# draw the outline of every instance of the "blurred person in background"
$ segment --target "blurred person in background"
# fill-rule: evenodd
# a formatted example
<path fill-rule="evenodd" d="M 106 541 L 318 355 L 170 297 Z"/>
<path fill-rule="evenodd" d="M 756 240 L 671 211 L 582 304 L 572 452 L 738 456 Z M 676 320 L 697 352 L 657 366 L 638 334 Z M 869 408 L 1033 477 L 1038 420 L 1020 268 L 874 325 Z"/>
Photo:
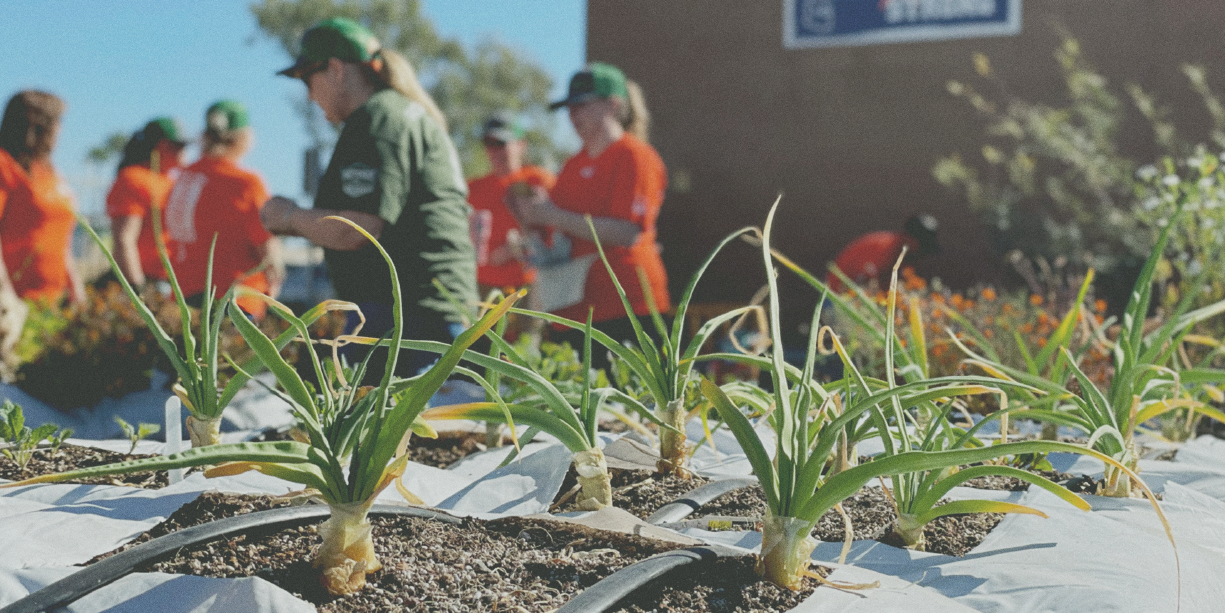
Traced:
<path fill-rule="evenodd" d="M 353 227 L 323 217 L 340 216 L 352 221 L 380 241 L 395 265 L 402 293 L 404 338 L 451 343 L 473 319 L 477 299 L 475 255 L 470 233 L 466 183 L 443 114 L 419 82 L 409 61 L 383 46 L 371 32 L 353 20 L 338 18 L 323 21 L 303 34 L 300 54 L 292 66 L 278 73 L 304 81 L 311 99 L 331 123 L 344 123 L 330 161 L 320 180 L 313 209 L 304 209 L 288 198 L 274 197 L 261 212 L 266 229 L 277 234 L 301 236 L 324 248 L 325 260 L 337 297 L 358 304 L 366 320 L 360 335 L 378 338 L 393 328 L 393 303 L 389 268 L 374 245 Z M 436 361 L 436 354 L 404 350 L 399 357 L 395 374 L 402 377 L 412 376 Z M 386 357 L 379 349 L 371 359 L 366 382 L 377 382 L 382 375 Z M 342 353 L 353 365 L 368 353 L 364 347 L 349 344 Z M 356 330 L 360 318 L 351 313 L 346 332 Z"/>
<path fill-rule="evenodd" d="M 262 178 L 238 164 L 253 145 L 254 136 L 245 107 L 237 101 L 221 100 L 208 107 L 201 143 L 202 157 L 181 171 L 167 200 L 165 218 L 170 260 L 184 296 L 197 307 L 204 295 L 210 248 L 216 235 L 212 282 L 214 296 L 221 297 L 235 283 L 274 297 L 278 295 L 285 273 L 279 240 L 266 231 L 260 221 L 260 209 L 269 196 Z M 258 318 L 264 314 L 267 306 L 259 299 L 241 298 L 237 301 L 245 312 Z"/>
<path fill-rule="evenodd" d="M 65 103 L 54 94 L 27 89 L 16 94 L 7 103 L 0 125 L 0 249 L 4 265 L 0 267 L 0 349 L 7 354 L 19 338 L 27 309 L 20 299 L 56 304 L 66 297 L 76 303 L 85 300 L 84 288 L 72 255 L 72 237 L 76 222 L 73 194 L 51 165 L 51 153 L 55 146 Z"/>
<path fill-rule="evenodd" d="M 555 307 L 553 313 L 578 321 L 585 321 L 591 308 L 593 325 L 617 341 L 636 343 L 636 336 L 608 272 L 598 260 L 596 247 L 584 216 L 591 215 L 596 234 L 637 316 L 650 315 L 649 305 L 638 271 L 642 271 L 656 309 L 665 314 L 671 307 L 666 275 L 656 238 L 656 222 L 664 198 L 667 180 L 666 169 L 658 153 L 647 143 L 649 118 L 641 90 L 615 66 L 594 62 L 572 77 L 566 98 L 551 105 L 553 109 L 567 107 L 571 123 L 582 142 L 582 150 L 566 162 L 552 190 L 537 187 L 527 196 L 512 195 L 512 206 L 523 224 L 555 227 L 572 239 L 572 282 L 582 284 L 581 298 L 572 304 Z M 553 340 L 569 341 L 572 347 L 582 347 L 583 330 L 561 330 L 555 327 L 550 335 Z M 608 365 L 603 351 L 592 352 L 596 367 Z M 646 321 L 645 329 L 654 336 L 655 327 Z"/>
<path fill-rule="evenodd" d="M 131 137 L 124 148 L 116 178 L 107 196 L 106 211 L 111 221 L 114 256 L 124 277 L 136 288 L 143 288 L 148 280 L 165 280 L 166 275 L 158 253 L 153 224 L 154 208 L 162 213 L 163 241 L 165 237 L 164 207 L 182 160 L 182 152 L 187 144 L 176 121 L 168 117 L 160 117 L 151 121 Z M 101 279 L 104 283 L 115 278 L 113 272 L 109 272 Z"/>
<path fill-rule="evenodd" d="M 902 231 L 876 231 L 865 234 L 855 239 L 840 251 L 833 262 L 835 266 L 859 286 L 875 282 L 878 289 L 887 289 L 893 268 L 904 247 L 908 250 L 907 262 L 939 253 L 937 237 L 938 221 L 930 214 L 919 214 L 910 217 L 904 222 Z M 844 292 L 846 288 L 840 279 L 830 271 L 825 279 L 833 292 Z"/>
<path fill-rule="evenodd" d="M 473 208 L 471 220 L 472 237 L 476 251 L 479 297 L 486 298 L 494 289 L 506 294 L 531 284 L 537 275 L 531 262 L 533 245 L 546 239 L 537 232 L 530 232 L 519 224 L 507 204 L 508 190 L 530 191 L 535 186 L 549 191 L 555 183 L 555 176 L 544 168 L 525 164 L 527 145 L 522 127 L 507 113 L 498 113 L 489 118 L 483 126 L 482 139 L 486 155 L 490 162 L 491 173 L 468 182 L 469 202 Z M 512 316 L 506 335 L 512 341 L 522 332 L 540 332 L 542 320 Z M 530 308 L 537 308 L 534 291 L 529 293 L 525 304 Z"/>

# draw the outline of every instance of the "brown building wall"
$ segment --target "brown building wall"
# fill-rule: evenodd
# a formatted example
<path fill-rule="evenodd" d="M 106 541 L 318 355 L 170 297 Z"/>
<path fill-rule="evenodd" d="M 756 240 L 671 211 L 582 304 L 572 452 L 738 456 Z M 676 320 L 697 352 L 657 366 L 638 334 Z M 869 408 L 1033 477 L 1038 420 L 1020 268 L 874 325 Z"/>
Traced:
<path fill-rule="evenodd" d="M 1016 36 L 824 49 L 788 49 L 783 46 L 783 0 L 587 0 L 587 59 L 614 63 L 642 85 L 653 117 L 652 140 L 670 169 L 674 189 L 688 177 L 689 190 L 671 189 L 658 225 L 672 287 L 678 292 L 715 243 L 736 227 L 761 224 L 776 195 L 783 194 L 775 236 L 777 246 L 814 272 L 820 271 L 848 240 L 867 231 L 898 228 L 908 215 L 927 210 L 940 218 L 943 253 L 919 267 L 956 288 L 1004 278 L 1006 271 L 974 214 L 930 176 L 936 159 L 957 151 L 967 159 L 976 157 L 983 140 L 983 123 L 967 104 L 946 92 L 948 80 L 974 81 L 971 53 L 984 52 L 1011 91 L 1029 100 L 1063 103 L 1064 89 L 1053 53 L 1060 42 L 1059 25 L 1079 39 L 1086 59 L 1114 83 L 1136 82 L 1168 105 L 1185 136 L 1206 134 L 1207 116 L 1177 67 L 1188 62 L 1207 65 L 1210 83 L 1220 83 L 1225 62 L 1225 3 L 1211 0 L 1023 0 L 1022 33 Z M 760 260 L 743 244 L 718 260 L 696 295 L 702 301 L 745 300 L 764 282 Z M 1123 135 L 1124 149 L 1143 159 L 1153 156 L 1142 120 Z M 787 283 L 792 294 L 803 291 L 793 280 Z"/>

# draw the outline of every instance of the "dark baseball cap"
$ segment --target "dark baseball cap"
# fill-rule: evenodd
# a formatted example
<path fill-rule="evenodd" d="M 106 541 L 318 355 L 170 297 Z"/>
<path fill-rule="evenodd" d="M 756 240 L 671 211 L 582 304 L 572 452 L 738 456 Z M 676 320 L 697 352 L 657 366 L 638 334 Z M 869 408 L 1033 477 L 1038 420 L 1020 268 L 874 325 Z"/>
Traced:
<path fill-rule="evenodd" d="M 606 98 L 614 96 L 627 97 L 626 78 L 623 72 L 618 68 L 610 64 L 594 62 L 573 76 L 569 84 L 569 88 L 567 97 L 550 105 L 551 110 L 597 98 Z"/>
<path fill-rule="evenodd" d="M 333 58 L 352 63 L 366 63 L 375 58 L 381 50 L 381 44 L 371 31 L 349 18 L 333 18 L 321 22 L 304 33 L 302 40 L 300 53 L 293 65 L 277 73 L 294 78 L 300 78 L 309 70 Z"/>
<path fill-rule="evenodd" d="M 182 131 L 176 120 L 170 117 L 160 117 L 152 120 L 147 124 L 139 134 L 141 139 L 154 143 L 163 139 L 179 145 L 185 145 L 189 142 L 182 135 Z"/>
<path fill-rule="evenodd" d="M 482 140 L 495 140 L 504 143 L 522 139 L 524 135 L 523 129 L 513 117 L 507 113 L 500 112 L 492 115 L 484 124 L 482 130 Z"/>

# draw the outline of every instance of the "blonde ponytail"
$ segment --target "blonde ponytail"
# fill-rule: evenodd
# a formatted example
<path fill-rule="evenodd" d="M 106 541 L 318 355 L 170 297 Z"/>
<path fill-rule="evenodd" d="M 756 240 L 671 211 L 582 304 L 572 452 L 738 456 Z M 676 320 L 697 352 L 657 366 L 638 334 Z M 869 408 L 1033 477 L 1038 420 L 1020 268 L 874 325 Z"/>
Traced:
<path fill-rule="evenodd" d="M 429 115 L 437 121 L 444 132 L 448 131 L 447 122 L 444 115 L 427 91 L 422 87 L 410 62 L 401 54 L 393 50 L 385 48 L 378 52 L 374 66 L 363 64 L 368 79 L 374 84 L 389 87 L 423 106 Z"/>
<path fill-rule="evenodd" d="M 635 81 L 626 78 L 626 85 L 627 97 L 622 125 L 625 130 L 644 142 L 649 142 L 649 129 L 650 115 L 645 102 L 645 97 L 641 88 Z"/>

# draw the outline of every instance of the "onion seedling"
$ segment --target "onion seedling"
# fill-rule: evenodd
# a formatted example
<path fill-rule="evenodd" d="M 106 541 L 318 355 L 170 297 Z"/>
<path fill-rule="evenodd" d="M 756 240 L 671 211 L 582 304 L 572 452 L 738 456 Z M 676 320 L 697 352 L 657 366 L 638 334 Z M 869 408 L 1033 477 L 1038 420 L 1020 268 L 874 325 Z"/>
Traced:
<path fill-rule="evenodd" d="M 740 307 L 706 321 L 685 346 L 682 337 L 686 321 L 686 314 L 696 285 L 713 260 L 724 247 L 738 237 L 755 229 L 748 227 L 735 231 L 723 239 L 707 257 L 694 274 L 676 306 L 671 327 L 667 326 L 655 305 L 646 279 L 640 279 L 654 326 L 660 337 L 658 342 L 647 333 L 612 268 L 588 215 L 587 221 L 600 257 L 613 282 L 633 329 L 638 343 L 636 347 L 627 347 L 598 330 L 592 330 L 591 337 L 618 358 L 620 364 L 634 372 L 646 388 L 654 404 L 655 421 L 670 426 L 659 433 L 660 449 L 657 470 L 662 473 L 688 477 L 689 473 L 686 467 L 689 455 L 685 426 L 691 414 L 690 407 L 685 406 L 686 390 L 695 380 L 694 359 L 713 334 L 724 324 L 760 308 L 755 306 Z M 534 311 L 515 309 L 516 313 L 532 316 L 575 329 L 583 329 L 583 323 L 554 315 Z M 643 412 L 637 399 L 624 396 L 618 400 L 634 404 L 633 409 Z"/>
<path fill-rule="evenodd" d="M 475 372 L 461 367 L 456 369 L 481 383 L 495 397 L 495 402 L 469 403 L 432 408 L 422 415 L 427 419 L 469 419 L 528 425 L 531 429 L 524 439 L 530 439 L 531 432 L 540 431 L 556 437 L 574 456 L 574 464 L 580 488 L 575 504 L 582 510 L 597 510 L 611 505 L 611 480 L 597 434 L 597 418 L 601 405 L 611 397 L 627 403 L 633 399 L 612 388 L 593 389 L 591 383 L 591 349 L 594 333 L 589 320 L 584 327 L 585 333 L 582 372 L 586 373 L 577 400 L 571 400 L 548 379 L 530 368 L 523 356 L 497 335 L 489 335 L 510 362 L 470 351 L 463 358 L 498 374 L 504 380 L 514 380 L 531 388 L 535 395 L 510 404 L 493 392 L 491 384 Z M 433 351 L 442 349 L 441 344 L 421 341 L 405 341 L 400 345 L 405 348 Z M 665 429 L 669 428 L 644 407 L 637 405 L 636 410 Z"/>
<path fill-rule="evenodd" d="M 305 486 L 306 492 L 327 503 L 332 515 L 319 529 L 323 541 L 313 564 L 321 568 L 323 585 L 333 594 L 342 595 L 362 589 L 366 575 L 382 567 L 374 551 L 367 514 L 377 495 L 402 476 L 408 461 L 405 449 L 410 431 L 430 432 L 419 416 L 431 396 L 441 387 L 467 348 L 495 324 L 522 294 L 515 294 L 462 333 L 429 370 L 413 379 L 392 382 L 398 351 L 389 351 L 382 379 L 376 387 L 358 387 L 370 355 L 357 368 L 352 379 L 337 386 L 325 384 L 320 393 L 314 393 L 279 353 L 279 347 L 244 316 L 234 300 L 228 306 L 233 322 L 264 365 L 275 375 L 284 395 L 309 435 L 309 444 L 293 441 L 224 444 L 195 448 L 182 453 L 48 475 L 2 486 L 6 487 L 128 472 L 217 465 L 204 473 L 210 477 L 232 475 L 254 470 Z M 395 267 L 387 253 L 368 233 L 346 219 L 331 217 L 355 228 L 374 243 L 391 270 L 393 327 L 389 338 L 398 345 L 403 329 L 400 289 Z M 308 340 L 307 323 L 278 302 L 264 296 L 272 312 L 290 323 L 293 334 Z M 309 351 L 319 381 L 326 381 L 323 364 Z"/>
<path fill-rule="evenodd" d="M 1008 412 L 1005 393 L 989 379 L 969 376 L 932 378 L 897 386 L 889 375 L 883 380 L 871 380 L 861 374 L 836 336 L 829 334 L 847 373 L 842 383 L 849 413 L 858 412 L 858 407 L 866 405 L 880 432 L 884 450 L 873 462 L 908 452 L 939 452 L 984 447 L 974 434 L 995 418 L 1000 420 L 1001 442 L 985 449 L 994 453 L 994 459 L 1014 453 L 1015 445 L 1006 443 L 1007 417 Z M 887 489 L 899 517 L 893 531 L 907 547 L 919 550 L 925 549 L 923 528 L 933 520 L 946 515 L 970 513 L 1022 513 L 1046 517 L 1045 513 L 1031 507 L 1001 501 L 979 500 L 960 500 L 937 506 L 938 502 L 954 487 L 972 478 L 984 476 L 1011 476 L 1042 488 L 1082 510 L 1089 511 L 1091 506 L 1073 493 L 1041 476 L 1009 466 L 986 464 L 961 470 L 952 467 L 934 470 L 914 470 L 891 475 L 892 487 Z M 947 420 L 957 397 L 978 394 L 999 394 L 1002 408 L 966 431 L 954 426 Z M 897 269 L 901 262 L 900 257 L 893 270 L 886 308 L 886 338 L 897 336 L 893 325 L 897 299 Z M 1039 442 L 1027 444 L 1025 453 L 1045 453 L 1058 450 L 1068 451 L 1067 446 Z M 893 372 L 895 343 L 885 342 L 885 373 Z M 921 321 L 911 327 L 917 346 L 924 346 L 923 327 Z M 881 394 L 889 394 L 887 402 L 882 402 Z M 920 316 L 912 309 L 911 318 Z"/>
<path fill-rule="evenodd" d="M 192 330 L 192 310 L 186 302 L 162 240 L 157 240 L 158 252 L 167 274 L 181 316 L 183 350 L 179 348 L 123 274 L 112 254 L 89 224 L 83 218 L 80 223 L 93 239 L 107 259 L 114 273 L 178 376 L 174 391 L 190 414 L 185 421 L 194 448 L 220 443 L 220 428 L 223 411 L 254 374 L 262 369 L 260 359 L 253 357 L 223 386 L 219 382 L 219 354 L 221 342 L 221 326 L 225 312 L 224 305 L 235 294 L 232 288 L 220 302 L 215 297 L 212 284 L 213 256 L 216 245 L 216 236 L 210 248 L 200 319 L 200 329 L 194 334 Z M 302 319 L 309 324 L 336 307 L 336 301 L 321 304 L 303 315 Z M 274 341 L 279 351 L 297 336 L 295 331 L 287 330 Z M 155 207 L 153 218 L 156 238 L 161 236 L 160 215 Z"/>
<path fill-rule="evenodd" d="M 752 425 L 732 399 L 715 383 L 703 379 L 701 389 L 740 443 L 768 499 L 757 572 L 776 584 L 797 590 L 808 571 L 809 558 L 816 544 L 809 534 L 824 513 L 877 477 L 951 469 L 966 464 L 985 461 L 1008 453 L 1028 453 L 1055 449 L 1085 453 L 1101 458 L 1101 454 L 1066 444 L 1047 442 L 1011 443 L 1006 447 L 928 451 L 908 449 L 835 473 L 827 472 L 836 446 L 845 433 L 845 426 L 870 411 L 884 439 L 892 436 L 882 405 L 900 406 L 904 397 L 911 405 L 945 396 L 964 394 L 985 386 L 965 376 L 953 382 L 923 381 L 878 390 L 835 416 L 836 396 L 811 380 L 819 335 L 811 337 L 804 372 L 793 390 L 783 356 L 777 283 L 769 239 L 777 203 L 768 216 L 762 236 L 762 255 L 770 288 L 771 370 L 775 403 L 773 411 L 767 418 L 776 433 L 773 458 Z M 818 321 L 821 307 L 819 302 L 812 321 Z"/>
<path fill-rule="evenodd" d="M 1073 392 L 1063 385 L 999 363 L 960 345 L 971 358 L 968 362 L 1001 379 L 1019 381 L 1041 391 L 1022 399 L 1031 408 L 1023 413 L 1026 417 L 1079 429 L 1087 433 L 1090 439 L 1089 445 L 1128 468 L 1127 472 L 1108 462 L 1104 472 L 1105 482 L 1099 493 L 1109 496 L 1126 497 L 1131 495 L 1131 485 L 1138 468 L 1139 455 L 1134 441 L 1137 425 L 1175 410 L 1189 410 L 1225 423 L 1225 415 L 1188 391 L 1185 386 L 1219 385 L 1225 382 L 1225 370 L 1209 368 L 1180 369 L 1176 359 L 1178 349 L 1198 323 L 1225 312 L 1225 300 L 1191 311 L 1190 305 L 1203 281 L 1203 275 L 1184 296 L 1164 323 L 1151 332 L 1145 333 L 1145 321 L 1151 301 L 1154 274 L 1169 239 L 1169 234 L 1183 210 L 1181 204 L 1161 233 L 1133 287 L 1112 352 L 1114 375 L 1107 390 L 1102 390 L 1078 367 L 1073 356 L 1064 348 L 1058 356 L 1078 383 L 1079 389 Z"/>

